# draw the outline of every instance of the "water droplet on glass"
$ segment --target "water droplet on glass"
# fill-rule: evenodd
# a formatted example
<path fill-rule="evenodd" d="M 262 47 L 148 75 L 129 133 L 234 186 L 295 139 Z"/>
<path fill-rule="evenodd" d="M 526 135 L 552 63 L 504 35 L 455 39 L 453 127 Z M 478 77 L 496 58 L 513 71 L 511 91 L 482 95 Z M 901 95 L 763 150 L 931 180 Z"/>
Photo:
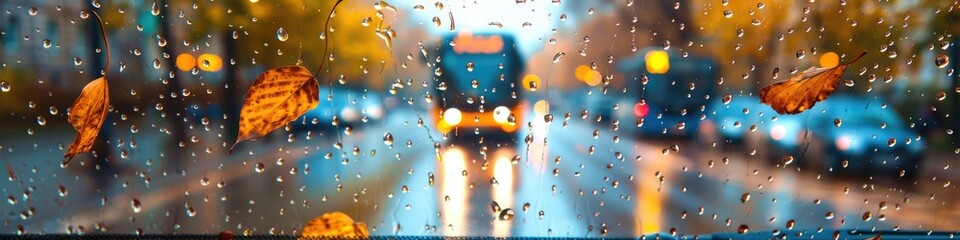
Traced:
<path fill-rule="evenodd" d="M 289 37 L 289 35 L 286 30 L 282 27 L 279 27 L 277 31 L 277 39 L 282 42 L 287 41 Z"/>
<path fill-rule="evenodd" d="M 11 90 L 11 86 L 8 82 L 4 81 L 0 81 L 0 91 L 5 92 L 9 92 Z"/>
<path fill-rule="evenodd" d="M 137 213 L 141 212 L 142 208 L 140 200 L 136 198 L 135 198 L 131 200 L 131 209 L 136 213 Z"/>
<path fill-rule="evenodd" d="M 35 7 L 30 7 L 28 10 L 29 15 L 34 16 L 36 16 L 38 13 L 38 9 Z"/>
<path fill-rule="evenodd" d="M 723 13 L 724 17 L 728 18 L 732 18 L 733 14 L 733 11 L 729 10 L 725 10 Z"/>
<path fill-rule="evenodd" d="M 738 227 L 737 232 L 740 234 L 747 234 L 749 231 L 749 226 L 744 224 L 743 224 Z"/>
<path fill-rule="evenodd" d="M 375 3 L 374 4 L 374 9 L 378 11 L 380 11 L 385 10 L 383 9 L 390 10 L 396 12 L 396 8 L 388 3 L 384 1 L 379 1 Z"/>
<path fill-rule="evenodd" d="M 365 27 L 370 26 L 371 22 L 372 22 L 372 18 L 371 17 L 367 17 L 361 20 L 361 25 Z"/>
<path fill-rule="evenodd" d="M 556 63 L 560 61 L 565 55 L 565 53 L 564 52 L 560 52 L 556 54 L 555 55 L 553 58 L 553 62 Z"/>
<path fill-rule="evenodd" d="M 154 16 L 159 16 L 160 14 L 160 8 L 158 3 L 156 2 L 158 1 L 154 1 L 151 8 L 151 14 Z"/>
<path fill-rule="evenodd" d="M 935 59 L 935 63 L 938 68 L 945 68 L 949 63 L 949 57 L 945 54 L 941 54 L 938 54 Z"/>
<path fill-rule="evenodd" d="M 42 44 L 44 48 L 48 48 L 52 47 L 52 43 L 51 40 L 47 39 L 44 39 L 42 42 Z"/>
<path fill-rule="evenodd" d="M 936 94 L 936 99 L 939 101 L 941 101 L 945 99 L 946 97 L 946 93 L 942 91 Z"/>
<path fill-rule="evenodd" d="M 507 208 L 502 210 L 499 215 L 499 219 L 502 221 L 508 221 L 513 219 L 514 217 L 514 212 L 511 208 Z"/>

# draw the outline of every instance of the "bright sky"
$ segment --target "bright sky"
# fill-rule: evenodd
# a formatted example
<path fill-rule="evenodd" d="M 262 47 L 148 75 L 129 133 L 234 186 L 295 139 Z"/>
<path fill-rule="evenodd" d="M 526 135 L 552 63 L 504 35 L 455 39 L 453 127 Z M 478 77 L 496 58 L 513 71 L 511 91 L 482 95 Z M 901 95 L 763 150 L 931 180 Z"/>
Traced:
<path fill-rule="evenodd" d="M 409 9 L 411 23 L 421 25 L 433 35 L 438 36 L 450 33 L 450 13 L 452 12 L 456 28 L 455 31 L 469 30 L 475 33 L 490 33 L 495 32 L 515 35 L 521 50 L 527 55 L 542 48 L 551 35 L 551 30 L 565 26 L 575 26 L 576 17 L 579 13 L 568 13 L 564 9 L 568 1 L 541 0 L 537 1 L 529 0 L 523 3 L 516 3 L 516 0 L 450 0 L 446 1 L 437 1 L 443 4 L 442 11 L 432 2 L 426 2 L 422 1 L 398 3 L 398 8 Z M 441 26 L 437 28 L 433 20 L 435 16 L 441 20 Z M 561 22 L 560 16 L 565 13 L 569 15 L 567 21 Z M 423 10 L 415 10 L 418 4 L 423 6 Z M 498 22 L 502 27 L 495 26 Z"/>

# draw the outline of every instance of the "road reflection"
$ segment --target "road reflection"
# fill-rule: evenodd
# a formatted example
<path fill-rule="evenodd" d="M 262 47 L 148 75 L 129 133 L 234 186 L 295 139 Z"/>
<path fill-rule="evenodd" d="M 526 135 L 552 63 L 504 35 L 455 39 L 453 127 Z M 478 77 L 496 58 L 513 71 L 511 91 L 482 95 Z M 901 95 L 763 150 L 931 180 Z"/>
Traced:
<path fill-rule="evenodd" d="M 467 234 L 467 220 L 470 207 L 468 203 L 470 193 L 468 186 L 466 154 L 458 148 L 452 148 L 444 152 L 441 162 L 442 167 L 439 171 L 441 177 L 439 178 L 441 189 L 439 193 L 443 203 L 441 206 L 441 216 L 442 222 L 445 227 L 444 233 L 449 236 L 462 236 Z"/>

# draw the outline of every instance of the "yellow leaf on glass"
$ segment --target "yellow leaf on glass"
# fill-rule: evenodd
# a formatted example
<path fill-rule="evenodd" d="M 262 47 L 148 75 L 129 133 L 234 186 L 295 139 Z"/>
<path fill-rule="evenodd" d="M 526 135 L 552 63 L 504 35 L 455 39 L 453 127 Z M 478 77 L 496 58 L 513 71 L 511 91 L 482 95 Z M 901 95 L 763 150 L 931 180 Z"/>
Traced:
<path fill-rule="evenodd" d="M 284 66 L 268 70 L 258 77 L 248 91 L 240 113 L 238 138 L 230 151 L 241 141 L 262 137 L 296 119 L 309 110 L 317 106 L 319 102 L 319 83 L 306 68 L 299 66 Z"/>

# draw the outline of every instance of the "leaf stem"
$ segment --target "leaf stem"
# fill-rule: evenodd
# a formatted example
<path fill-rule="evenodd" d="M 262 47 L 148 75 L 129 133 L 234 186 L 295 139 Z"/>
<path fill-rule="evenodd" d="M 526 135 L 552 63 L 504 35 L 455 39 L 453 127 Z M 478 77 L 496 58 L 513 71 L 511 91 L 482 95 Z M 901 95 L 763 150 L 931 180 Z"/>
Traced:
<path fill-rule="evenodd" d="M 867 53 L 867 51 L 863 51 L 859 56 L 852 60 L 848 62 L 844 63 L 844 65 L 848 65 L 856 62 L 866 55 Z"/>
<path fill-rule="evenodd" d="M 328 50 L 328 46 L 331 39 L 326 39 L 324 42 L 324 49 L 320 66 L 312 78 L 316 78 L 322 70 L 327 58 Z M 322 28 L 322 33 L 325 34 L 328 30 L 330 21 L 337 7 L 340 3 L 345 0 L 338 0 L 333 6 L 329 12 L 327 20 L 325 22 L 323 30 Z M 326 36 L 326 38 L 330 38 L 332 36 Z"/>
<path fill-rule="evenodd" d="M 106 77 L 106 75 L 110 68 L 109 67 L 111 58 L 110 55 L 110 51 L 109 44 L 105 31 L 104 23 L 102 19 L 99 14 L 95 10 L 91 10 L 91 11 L 98 21 L 100 27 L 100 31 L 106 53 L 106 61 L 103 75 Z"/>

